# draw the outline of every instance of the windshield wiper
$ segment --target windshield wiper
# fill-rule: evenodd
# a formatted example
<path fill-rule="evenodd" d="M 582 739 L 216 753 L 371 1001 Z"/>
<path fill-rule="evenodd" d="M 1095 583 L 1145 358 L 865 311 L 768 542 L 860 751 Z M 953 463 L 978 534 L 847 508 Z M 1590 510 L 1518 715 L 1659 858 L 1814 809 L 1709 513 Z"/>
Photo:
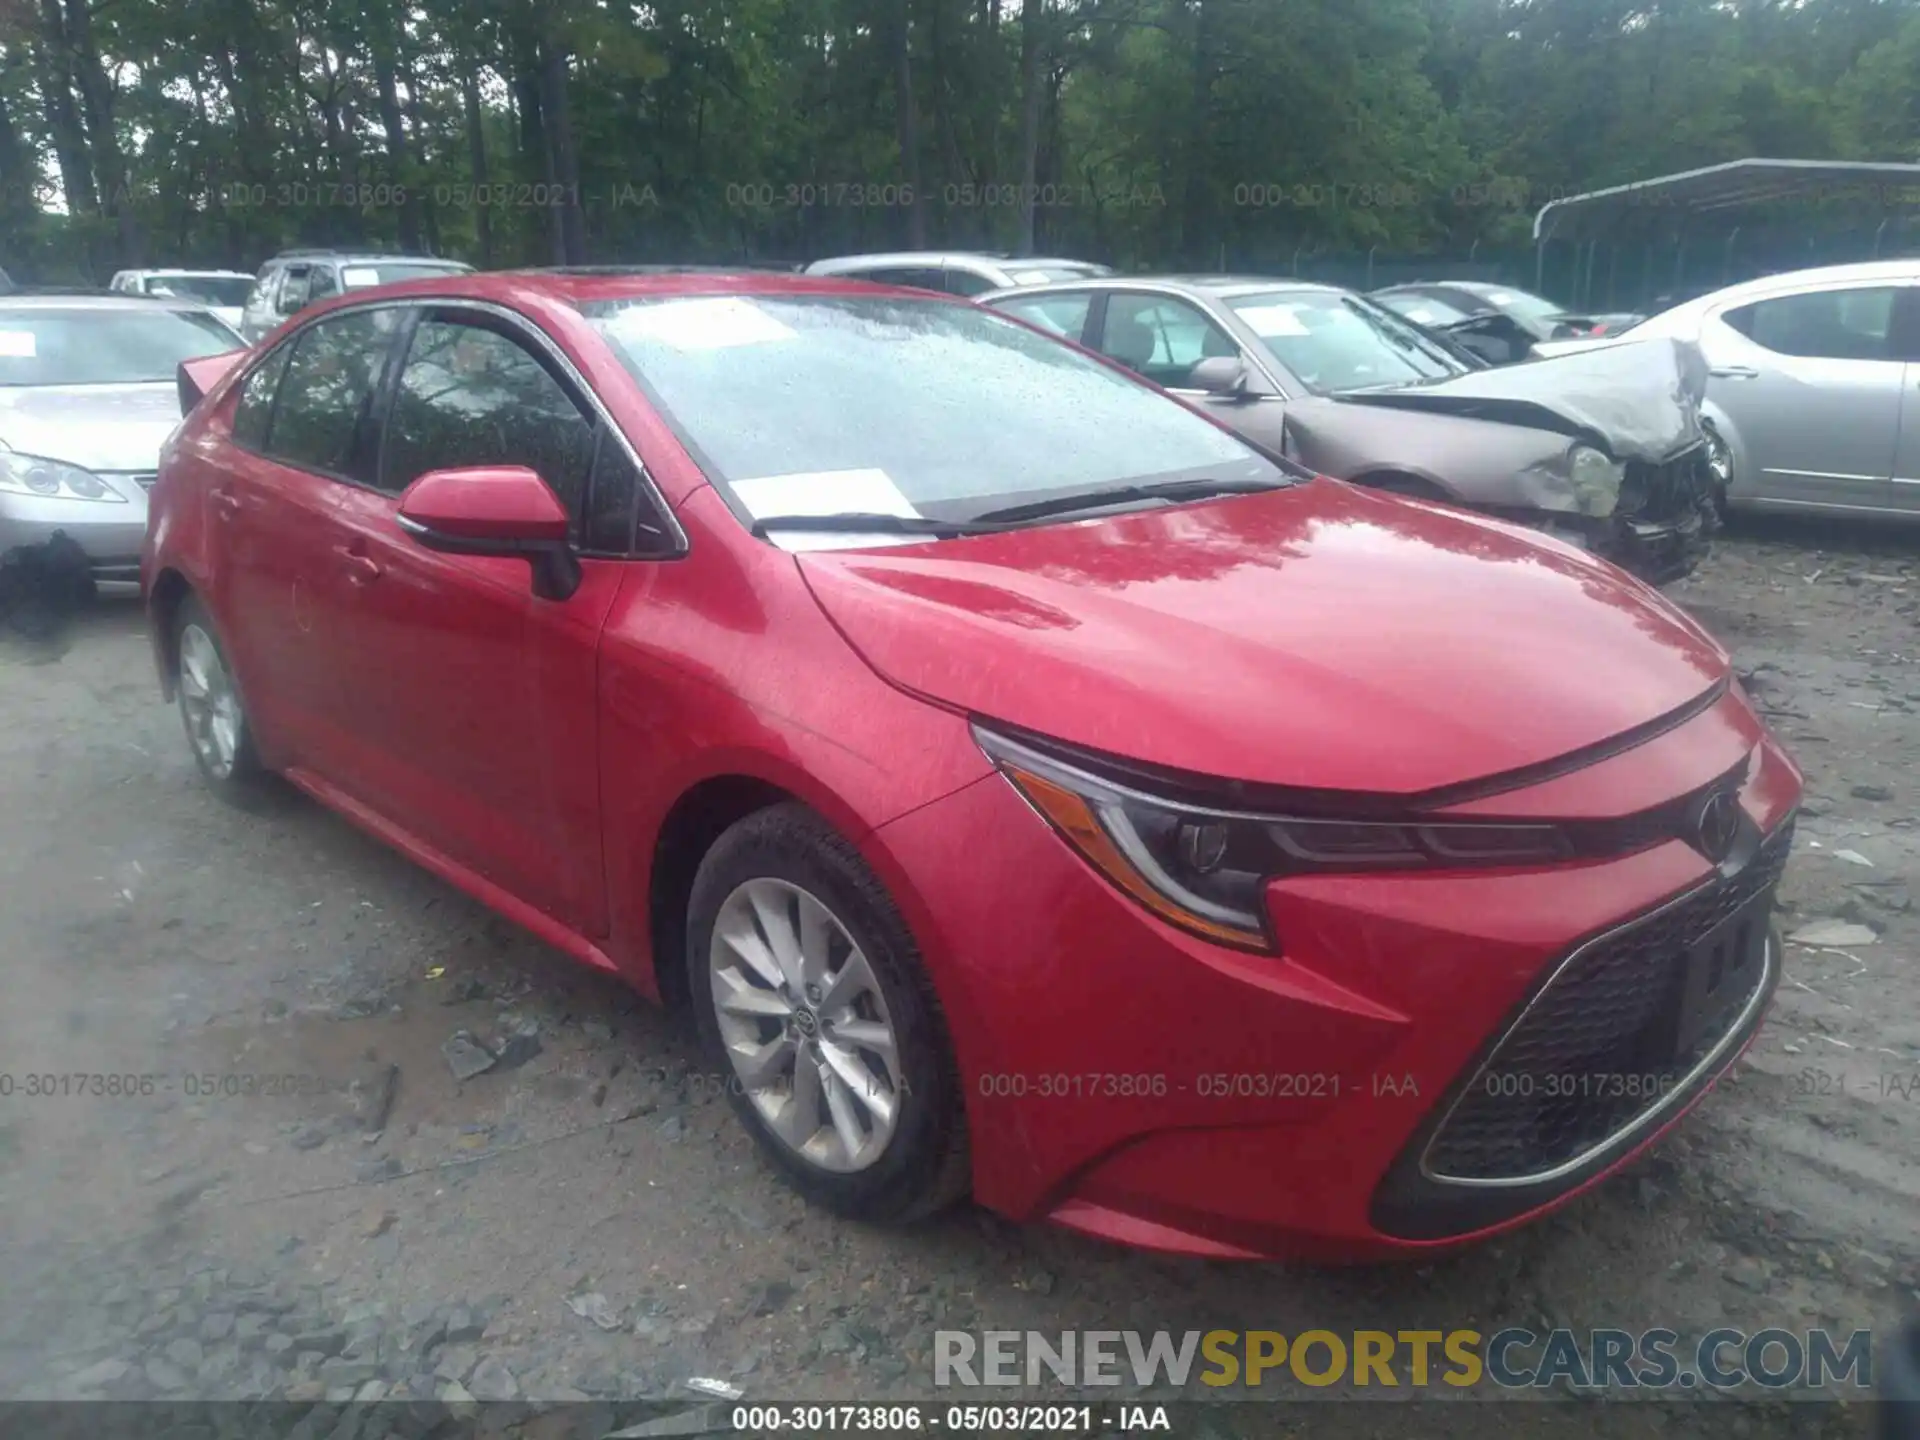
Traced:
<path fill-rule="evenodd" d="M 1220 495 L 1260 493 L 1288 487 L 1295 482 L 1288 478 L 1273 480 L 1230 480 L 1202 478 L 1148 484 L 1124 485 L 989 510 L 974 517 L 975 522 L 1004 524 L 1101 508 L 1120 503 L 1155 500 L 1181 501 Z"/>
<path fill-rule="evenodd" d="M 881 512 L 844 512 L 833 514 L 802 514 L 756 518 L 750 526 L 751 533 L 762 538 L 775 531 L 795 531 L 837 533 L 876 533 L 946 537 L 994 533 L 1006 527 L 967 520 L 946 520 L 922 516 L 904 516 Z"/>

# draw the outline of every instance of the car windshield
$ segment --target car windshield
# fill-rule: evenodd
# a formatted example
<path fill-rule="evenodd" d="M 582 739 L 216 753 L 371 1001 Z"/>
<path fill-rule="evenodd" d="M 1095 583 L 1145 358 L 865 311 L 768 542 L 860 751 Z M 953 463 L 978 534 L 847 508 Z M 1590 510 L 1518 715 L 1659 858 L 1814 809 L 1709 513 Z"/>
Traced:
<path fill-rule="evenodd" d="M 1427 295 L 1403 292 L 1373 296 L 1377 302 L 1420 325 L 1431 326 L 1446 326 L 1456 324 L 1472 318 L 1470 312 L 1451 303 Z"/>
<path fill-rule="evenodd" d="M 151 277 L 147 283 L 146 294 L 160 296 L 170 296 L 222 307 L 239 307 L 244 305 L 253 282 L 250 278 L 207 275 L 163 275 Z"/>
<path fill-rule="evenodd" d="M 1330 393 L 1387 387 L 1440 379 L 1463 373 L 1468 368 L 1386 309 L 1351 295 L 1335 291 L 1279 291 L 1233 296 L 1227 302 L 1282 365 L 1315 391 Z"/>
<path fill-rule="evenodd" d="M 986 308 L 901 297 L 700 296 L 590 303 L 587 313 L 707 472 L 751 516 L 870 512 L 960 520 L 1016 502 L 1140 482 L 1188 478 L 1285 483 L 1290 477 L 1227 432 L 1150 388 Z"/>
<path fill-rule="evenodd" d="M 1554 320 L 1566 314 L 1565 308 L 1557 303 L 1540 296 L 1517 290 L 1490 287 L 1473 292 L 1504 313 L 1524 323 L 1540 323 Z"/>
<path fill-rule="evenodd" d="M 454 263 L 414 262 L 369 262 L 350 262 L 341 267 L 341 278 L 344 288 L 351 290 L 437 276 L 467 273 L 469 267 Z"/>
<path fill-rule="evenodd" d="M 17 387 L 173 382 L 180 362 L 235 350 L 245 343 L 218 318 L 202 312 L 143 307 L 131 301 L 126 309 L 99 307 L 65 309 L 45 308 L 0 310 L 0 386 Z"/>

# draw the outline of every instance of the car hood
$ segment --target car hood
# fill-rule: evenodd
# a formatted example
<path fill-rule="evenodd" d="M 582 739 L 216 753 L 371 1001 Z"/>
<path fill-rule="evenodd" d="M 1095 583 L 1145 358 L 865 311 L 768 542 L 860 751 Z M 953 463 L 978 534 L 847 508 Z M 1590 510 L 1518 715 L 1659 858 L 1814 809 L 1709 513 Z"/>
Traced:
<path fill-rule="evenodd" d="M 940 703 L 1118 757 L 1245 782 L 1406 795 L 1501 774 L 1603 743 L 1695 701 L 1728 674 L 1728 655 L 1694 622 L 1661 596 L 1574 549 L 1498 521 L 1321 479 L 1283 491 L 885 550 L 804 552 L 794 557 L 822 607 L 859 653 L 885 678 Z"/>
<path fill-rule="evenodd" d="M 99 471 L 155 471 L 161 446 L 181 419 L 176 381 L 115 385 L 0 387 L 0 443 L 14 451 L 53 459 Z"/>
<path fill-rule="evenodd" d="M 1524 364 L 1478 370 L 1446 380 L 1401 388 L 1343 393 L 1337 397 L 1342 403 L 1445 413 L 1555 431 L 1598 444 L 1618 459 L 1659 463 L 1702 440 L 1698 409 L 1706 391 L 1707 365 L 1696 344 L 1671 338 L 1572 349 Z"/>

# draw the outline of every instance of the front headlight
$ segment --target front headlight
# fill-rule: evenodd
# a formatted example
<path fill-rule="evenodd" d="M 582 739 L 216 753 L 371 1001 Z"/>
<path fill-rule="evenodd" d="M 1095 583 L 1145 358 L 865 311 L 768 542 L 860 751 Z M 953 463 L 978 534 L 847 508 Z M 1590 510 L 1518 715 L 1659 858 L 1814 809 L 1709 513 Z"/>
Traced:
<path fill-rule="evenodd" d="M 1574 445 L 1568 453 L 1568 469 L 1574 498 L 1580 511 L 1588 515 L 1602 517 L 1612 514 L 1616 507 L 1626 468 L 1598 450 L 1584 445 Z"/>
<path fill-rule="evenodd" d="M 1099 776 L 976 725 L 976 741 L 1026 800 L 1102 875 L 1164 920 L 1216 942 L 1268 952 L 1278 949 L 1267 923 L 1264 890 L 1270 879 L 1312 872 L 1531 865 L 1565 860 L 1574 853 L 1570 838 L 1553 825 L 1524 823 L 1388 822 L 1262 815 L 1220 810 L 1148 794 Z"/>
<path fill-rule="evenodd" d="M 10 452 L 0 452 L 0 491 L 42 498 L 124 503 L 126 499 L 89 470 L 57 461 Z"/>

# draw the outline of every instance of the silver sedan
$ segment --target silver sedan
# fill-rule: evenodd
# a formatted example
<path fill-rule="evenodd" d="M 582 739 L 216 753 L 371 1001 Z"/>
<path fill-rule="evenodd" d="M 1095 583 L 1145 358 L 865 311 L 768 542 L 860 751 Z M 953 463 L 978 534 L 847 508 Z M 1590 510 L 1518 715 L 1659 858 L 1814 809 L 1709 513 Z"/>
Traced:
<path fill-rule="evenodd" d="M 147 519 L 146 489 L 154 482 L 161 447 L 181 419 L 176 370 L 182 361 L 242 348 L 245 343 L 230 326 L 200 305 L 116 296 L 11 296 L 0 300 L 0 560 L 22 547 L 45 546 L 61 535 L 84 552 L 90 577 L 103 594 L 137 594 L 139 558 Z"/>
<path fill-rule="evenodd" d="M 1696 341 L 1708 362 L 1709 376 L 1703 414 L 1725 500 L 1731 508 L 1920 517 L 1920 259 L 1823 268 L 1762 277 L 1687 302 L 1622 333 L 1619 344 L 1651 337 Z M 1594 342 L 1560 341 L 1536 346 L 1537 357 L 1595 348 Z"/>

